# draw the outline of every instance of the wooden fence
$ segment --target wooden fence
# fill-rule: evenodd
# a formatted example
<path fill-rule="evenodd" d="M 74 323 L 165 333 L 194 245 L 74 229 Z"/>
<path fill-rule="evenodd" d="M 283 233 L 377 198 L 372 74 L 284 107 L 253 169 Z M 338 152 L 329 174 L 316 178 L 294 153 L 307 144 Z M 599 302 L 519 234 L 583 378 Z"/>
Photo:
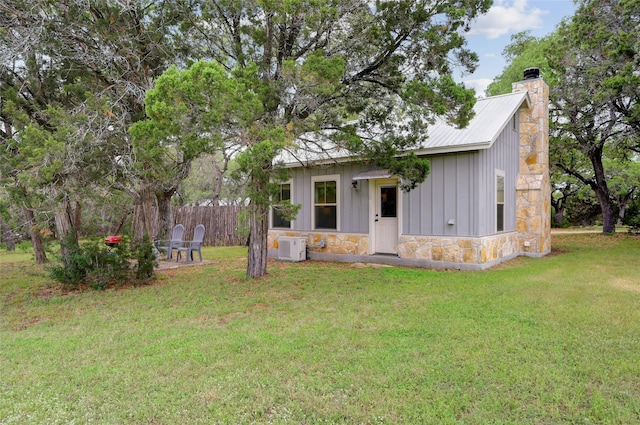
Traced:
<path fill-rule="evenodd" d="M 182 223 L 185 227 L 185 233 L 184 240 L 192 238 L 195 227 L 199 224 L 204 224 L 205 230 L 204 245 L 209 246 L 234 246 L 246 244 L 248 232 L 248 225 L 242 213 L 245 209 L 239 206 L 221 206 L 217 207 L 207 206 L 185 206 L 176 208 L 174 215 L 175 224 Z"/>

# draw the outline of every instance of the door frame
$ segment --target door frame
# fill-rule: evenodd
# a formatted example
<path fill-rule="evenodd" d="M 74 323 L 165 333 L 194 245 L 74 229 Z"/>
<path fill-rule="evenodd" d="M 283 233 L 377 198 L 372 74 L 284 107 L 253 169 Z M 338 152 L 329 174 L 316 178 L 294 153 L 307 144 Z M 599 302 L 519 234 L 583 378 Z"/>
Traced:
<path fill-rule="evenodd" d="M 399 184 L 399 180 L 396 178 L 385 178 L 383 179 L 369 179 L 369 255 L 372 255 L 376 253 L 376 232 L 375 217 L 377 205 L 378 189 L 377 191 L 378 185 L 396 185 L 397 189 L 397 234 L 396 255 L 398 252 L 398 246 L 400 241 L 400 237 L 402 233 L 402 205 L 403 193 L 400 189 Z"/>

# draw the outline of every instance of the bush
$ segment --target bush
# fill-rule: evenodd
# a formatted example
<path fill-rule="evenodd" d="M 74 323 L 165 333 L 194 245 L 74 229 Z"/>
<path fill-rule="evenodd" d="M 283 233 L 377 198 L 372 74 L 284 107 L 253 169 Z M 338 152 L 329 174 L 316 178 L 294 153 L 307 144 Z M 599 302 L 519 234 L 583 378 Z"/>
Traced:
<path fill-rule="evenodd" d="M 22 241 L 16 245 L 17 250 L 24 253 L 28 252 L 32 247 L 32 245 L 30 241 Z"/>
<path fill-rule="evenodd" d="M 151 278 L 153 275 L 154 266 L 157 266 L 156 256 L 153 250 L 153 245 L 148 235 L 146 233 L 142 240 L 136 244 L 136 256 L 137 260 L 136 271 L 136 278 L 141 281 Z"/>
<path fill-rule="evenodd" d="M 102 240 L 91 240 L 81 245 L 76 242 L 72 237 L 66 237 L 60 245 L 67 250 L 67 254 L 60 259 L 60 265 L 51 267 L 50 277 L 63 285 L 65 289 L 73 290 L 85 286 L 98 290 L 130 284 L 136 285 L 152 277 L 154 264 L 153 259 L 152 246 L 148 238 L 140 243 L 136 250 L 138 264 L 135 269 L 131 266 L 132 254 L 126 239 L 110 248 L 105 245 Z M 151 252 L 151 261 L 147 252 Z"/>
<path fill-rule="evenodd" d="M 636 235 L 640 235 L 640 215 L 637 215 L 633 217 L 634 218 L 628 220 L 627 223 L 629 227 L 628 228 L 628 233 L 631 234 Z"/>

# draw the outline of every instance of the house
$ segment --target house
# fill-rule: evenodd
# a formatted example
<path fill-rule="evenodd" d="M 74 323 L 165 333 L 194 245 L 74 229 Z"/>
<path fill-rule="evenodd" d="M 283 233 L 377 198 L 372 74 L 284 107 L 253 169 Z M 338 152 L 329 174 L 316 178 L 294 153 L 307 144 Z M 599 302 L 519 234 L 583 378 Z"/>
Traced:
<path fill-rule="evenodd" d="M 269 256 L 277 259 L 280 243 L 288 237 L 301 237 L 306 242 L 308 258 L 317 260 L 373 262 L 434 268 L 485 269 L 517 256 L 540 257 L 550 252 L 550 192 L 548 146 L 548 87 L 536 68 L 525 71 L 525 80 L 514 84 L 512 93 L 478 100 L 475 106 L 475 116 L 465 129 L 456 129 L 442 122 L 429 128 L 429 137 L 415 153 L 430 159 L 431 172 L 424 182 L 408 193 L 400 191 L 397 178 L 385 170 L 375 169 L 347 157 L 324 160 L 319 157 L 289 161 L 291 180 L 281 185 L 280 199 L 287 199 L 302 207 L 293 221 L 284 220 L 275 209 L 271 212 L 268 241 Z"/>

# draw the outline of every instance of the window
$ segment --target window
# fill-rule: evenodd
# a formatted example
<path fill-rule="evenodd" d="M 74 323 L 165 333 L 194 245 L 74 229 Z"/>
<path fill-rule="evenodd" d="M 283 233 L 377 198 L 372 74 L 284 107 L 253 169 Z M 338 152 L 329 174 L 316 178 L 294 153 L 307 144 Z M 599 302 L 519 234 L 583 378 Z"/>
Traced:
<path fill-rule="evenodd" d="M 504 231 L 504 216 L 505 194 L 505 181 L 504 172 L 498 171 L 496 175 L 496 231 L 499 232 Z"/>
<path fill-rule="evenodd" d="M 313 208 L 313 221 L 314 229 L 331 229 L 338 230 L 339 226 L 338 201 L 339 197 L 339 176 L 322 176 L 312 178 L 314 199 Z"/>
<path fill-rule="evenodd" d="M 279 212 L 279 204 L 281 204 L 285 201 L 291 201 L 291 183 L 284 183 L 280 185 L 280 190 L 275 200 L 274 198 L 274 204 L 272 208 L 272 228 L 291 228 L 291 224 L 290 220 L 285 219 Z"/>

